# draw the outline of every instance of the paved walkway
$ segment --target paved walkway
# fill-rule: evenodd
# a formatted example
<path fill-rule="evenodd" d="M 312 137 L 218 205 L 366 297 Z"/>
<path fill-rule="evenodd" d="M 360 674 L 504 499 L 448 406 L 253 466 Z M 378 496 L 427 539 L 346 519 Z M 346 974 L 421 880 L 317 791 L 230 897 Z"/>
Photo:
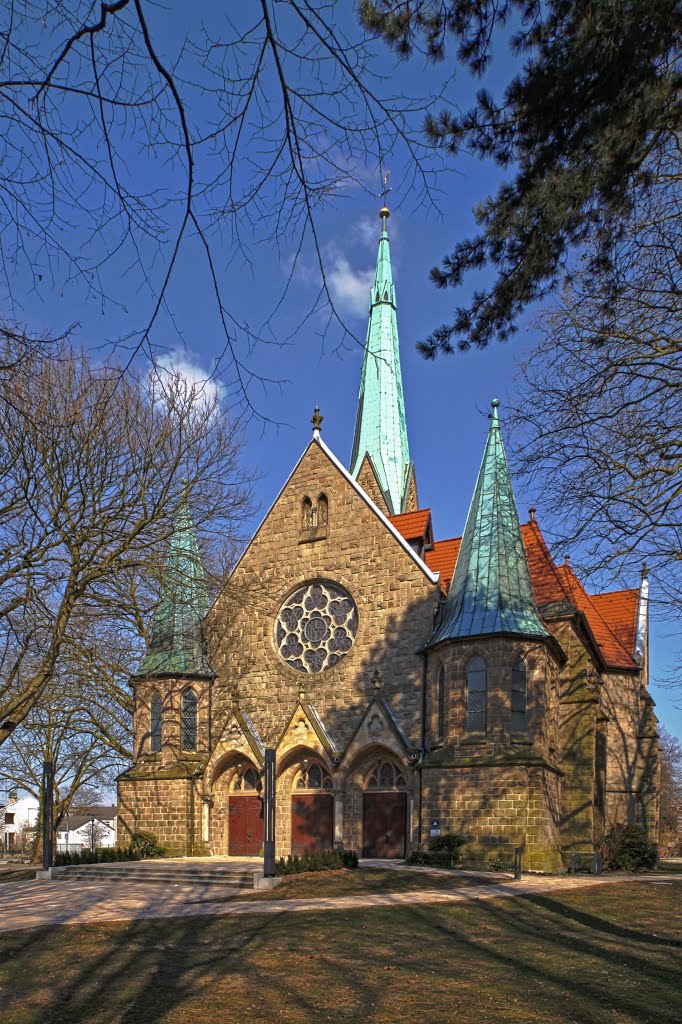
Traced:
<path fill-rule="evenodd" d="M 117 881 L 96 881 L 8 882 L 1 886 L 3 932 L 58 925 L 102 923 L 153 918 L 182 918 L 201 915 L 283 914 L 297 912 L 348 910 L 372 907 L 408 906 L 419 904 L 445 904 L 575 889 L 626 882 L 634 884 L 653 881 L 664 885 L 682 881 L 682 874 L 664 875 L 618 875 L 563 877 L 527 877 L 518 882 L 509 880 L 457 889 L 357 895 L 352 896 L 282 900 L 251 900 L 219 902 L 236 891 L 224 886 L 175 885 L 171 886 Z"/>

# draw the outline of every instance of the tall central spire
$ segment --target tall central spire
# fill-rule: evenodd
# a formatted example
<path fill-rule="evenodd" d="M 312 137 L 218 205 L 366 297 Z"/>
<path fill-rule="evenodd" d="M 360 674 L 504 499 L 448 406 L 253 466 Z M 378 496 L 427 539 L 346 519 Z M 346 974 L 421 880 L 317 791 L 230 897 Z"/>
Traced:
<path fill-rule="evenodd" d="M 386 223 L 389 213 L 385 205 L 381 211 L 382 227 L 378 250 L 375 279 L 371 294 L 369 320 L 362 372 L 350 470 L 352 475 L 357 477 L 364 460 L 368 455 L 390 513 L 398 514 L 403 511 L 410 461 L 401 373 L 395 296 Z"/>

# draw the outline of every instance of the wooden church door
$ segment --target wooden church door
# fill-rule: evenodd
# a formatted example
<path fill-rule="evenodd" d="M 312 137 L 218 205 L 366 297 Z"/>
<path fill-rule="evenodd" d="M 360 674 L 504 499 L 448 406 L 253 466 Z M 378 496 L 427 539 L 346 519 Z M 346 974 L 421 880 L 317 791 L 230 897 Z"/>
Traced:
<path fill-rule="evenodd" d="M 406 827 L 406 793 L 402 792 L 367 793 L 363 794 L 363 839 L 362 856 L 374 858 L 401 858 L 405 856 Z"/>
<path fill-rule="evenodd" d="M 228 854 L 232 856 L 257 856 L 263 847 L 264 831 L 263 800 L 257 795 L 258 779 L 255 769 L 249 766 L 243 774 L 239 765 L 239 772 L 235 778 L 228 805 Z"/>
<path fill-rule="evenodd" d="M 292 828 L 291 853 L 296 856 L 331 850 L 333 846 L 333 798 L 330 793 L 292 795 Z"/>

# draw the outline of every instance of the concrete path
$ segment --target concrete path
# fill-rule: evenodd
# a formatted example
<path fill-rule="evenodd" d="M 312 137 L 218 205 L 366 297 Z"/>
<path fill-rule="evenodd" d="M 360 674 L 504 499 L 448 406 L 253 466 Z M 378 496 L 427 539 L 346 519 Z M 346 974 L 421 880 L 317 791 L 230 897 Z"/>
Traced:
<path fill-rule="evenodd" d="M 498 883 L 447 890 L 423 891 L 285 900 L 251 900 L 220 902 L 233 891 L 228 888 L 176 885 L 170 887 L 121 881 L 79 882 L 4 882 L 1 889 L 3 932 L 70 924 L 94 924 L 154 918 L 183 918 L 201 915 L 239 916 L 246 914 L 282 914 L 298 912 L 351 910 L 374 907 L 411 906 L 418 904 L 448 904 L 528 894 L 548 893 L 625 882 L 636 884 L 643 881 L 667 885 L 682 881 L 682 875 L 619 875 L 560 877 L 528 877 L 518 882 L 507 880 Z"/>

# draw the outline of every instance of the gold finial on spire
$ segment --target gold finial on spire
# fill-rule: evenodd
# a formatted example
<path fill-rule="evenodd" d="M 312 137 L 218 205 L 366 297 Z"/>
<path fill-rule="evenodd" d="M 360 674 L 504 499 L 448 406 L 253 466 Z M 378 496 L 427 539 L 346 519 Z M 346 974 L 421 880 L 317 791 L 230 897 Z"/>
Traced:
<path fill-rule="evenodd" d="M 389 169 L 383 177 L 382 184 L 382 191 L 381 195 L 383 199 L 383 205 L 380 211 L 380 218 L 385 222 L 390 215 L 390 212 L 387 206 L 387 195 L 392 190 L 388 183 L 390 176 L 390 171 Z"/>
<path fill-rule="evenodd" d="M 320 413 L 319 407 L 316 405 L 311 421 L 313 428 L 313 434 L 319 434 L 324 417 Z"/>

